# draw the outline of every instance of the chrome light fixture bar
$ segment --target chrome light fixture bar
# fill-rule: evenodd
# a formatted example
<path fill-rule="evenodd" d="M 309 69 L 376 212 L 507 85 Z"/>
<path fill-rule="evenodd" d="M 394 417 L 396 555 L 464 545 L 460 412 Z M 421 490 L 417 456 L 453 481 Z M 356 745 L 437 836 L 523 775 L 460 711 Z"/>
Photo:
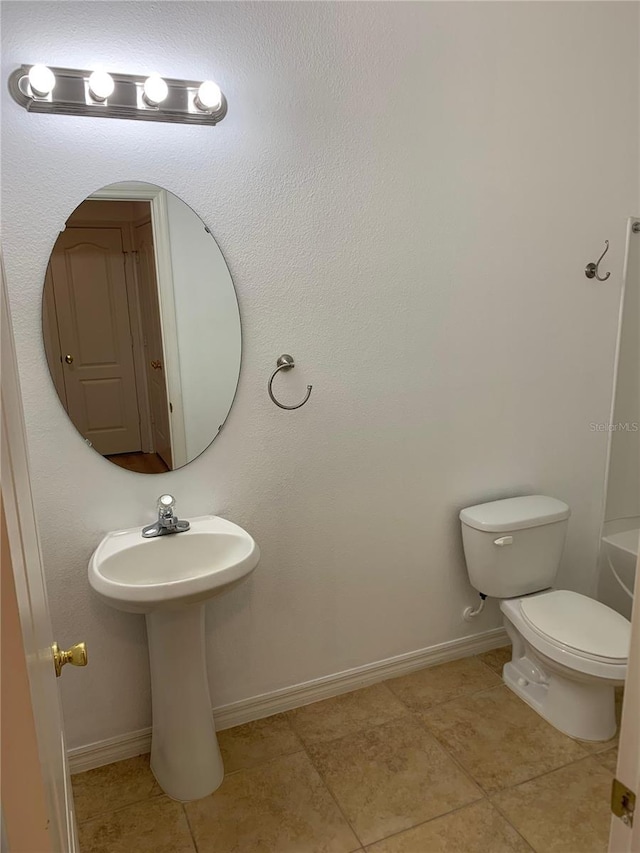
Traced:
<path fill-rule="evenodd" d="M 227 100 L 217 85 L 211 81 L 194 81 L 164 78 L 156 74 L 144 76 L 52 67 L 23 65 L 12 73 L 9 79 L 9 91 L 16 102 L 30 112 L 206 125 L 215 125 L 223 119 L 227 112 Z"/>

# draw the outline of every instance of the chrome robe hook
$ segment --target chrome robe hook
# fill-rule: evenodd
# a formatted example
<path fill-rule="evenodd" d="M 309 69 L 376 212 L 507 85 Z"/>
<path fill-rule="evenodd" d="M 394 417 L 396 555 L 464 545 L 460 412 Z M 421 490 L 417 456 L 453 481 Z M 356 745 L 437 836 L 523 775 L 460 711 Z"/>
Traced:
<path fill-rule="evenodd" d="M 609 278 L 611 273 L 607 272 L 605 276 L 601 277 L 599 273 L 599 265 L 602 260 L 608 251 L 609 247 L 609 241 L 605 239 L 605 248 L 603 252 L 596 262 L 590 262 L 585 269 L 585 274 L 587 278 L 592 279 L 595 277 L 598 281 L 604 282 Z"/>
<path fill-rule="evenodd" d="M 277 366 L 270 378 L 268 384 L 268 393 L 271 400 L 279 407 L 286 410 L 294 410 L 300 408 L 308 401 L 312 389 L 312 385 L 307 385 L 307 392 L 305 397 L 299 404 L 293 405 L 285 405 L 279 402 L 275 397 L 272 390 L 272 383 L 277 373 L 282 370 L 288 370 L 296 366 L 292 355 L 284 354 L 277 359 Z"/>

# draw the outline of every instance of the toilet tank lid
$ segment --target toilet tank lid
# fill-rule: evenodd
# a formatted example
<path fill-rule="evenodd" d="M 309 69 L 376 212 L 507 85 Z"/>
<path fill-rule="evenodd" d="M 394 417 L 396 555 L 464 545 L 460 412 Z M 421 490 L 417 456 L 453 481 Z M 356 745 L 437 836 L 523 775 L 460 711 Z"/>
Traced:
<path fill-rule="evenodd" d="M 473 506 L 461 510 L 459 517 L 462 523 L 479 530 L 490 532 L 503 532 L 545 525 L 567 519 L 570 514 L 569 506 L 561 500 L 541 495 L 531 495 L 499 500 Z"/>

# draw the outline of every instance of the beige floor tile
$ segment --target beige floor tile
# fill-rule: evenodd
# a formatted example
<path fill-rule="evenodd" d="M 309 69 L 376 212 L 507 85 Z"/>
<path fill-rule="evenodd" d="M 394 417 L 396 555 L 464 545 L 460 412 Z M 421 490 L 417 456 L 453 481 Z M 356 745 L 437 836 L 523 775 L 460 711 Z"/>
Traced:
<path fill-rule="evenodd" d="M 207 798 L 186 804 L 185 808 L 199 853 L 349 853 L 360 848 L 358 841 L 305 753 L 296 753 L 247 770 L 241 770 L 227 777 L 217 792 Z"/>
<path fill-rule="evenodd" d="M 490 792 L 514 785 L 585 756 L 585 752 L 580 745 L 553 728 L 506 687 L 499 687 L 489 691 L 458 699 L 432 709 L 420 715 L 426 726 L 486 791 Z"/>
<path fill-rule="evenodd" d="M 615 775 L 617 769 L 618 751 L 618 747 L 616 746 L 611 749 L 601 752 L 595 754 L 594 757 L 599 763 L 613 774 Z"/>
<path fill-rule="evenodd" d="M 149 754 L 114 763 L 72 776 L 73 791 L 77 821 L 81 822 L 100 814 L 114 810 L 162 793 L 161 789 L 152 774 L 149 765 Z"/>
<path fill-rule="evenodd" d="M 492 688 L 501 684 L 501 679 L 476 658 L 469 657 L 425 669 L 385 682 L 392 692 L 405 704 L 414 711 L 424 710 L 452 699 Z"/>
<path fill-rule="evenodd" d="M 149 801 L 144 801 L 79 825 L 79 840 L 81 853 L 196 853 L 187 821 L 181 804 L 162 796 Z"/>
<path fill-rule="evenodd" d="M 478 659 L 491 668 L 496 673 L 502 677 L 502 670 L 504 665 L 511 660 L 512 652 L 512 648 L 510 644 L 478 655 Z"/>
<path fill-rule="evenodd" d="M 283 713 L 218 732 L 218 739 L 226 773 L 248 768 L 272 759 L 299 751 L 304 748 L 300 740 L 293 730 L 287 717 Z"/>
<path fill-rule="evenodd" d="M 382 841 L 367 848 L 368 853 L 490 853 L 530 853 L 531 848 L 495 809 L 485 800 L 465 807 Z"/>
<path fill-rule="evenodd" d="M 294 730 L 306 745 L 335 739 L 391 720 L 407 714 L 407 710 L 383 683 L 328 699 L 287 712 L 288 717 Z"/>
<path fill-rule="evenodd" d="M 496 795 L 492 800 L 509 820 L 536 850 L 542 853 L 606 853 L 611 815 L 610 810 L 611 774 L 598 764 L 592 756 Z"/>
<path fill-rule="evenodd" d="M 483 795 L 416 720 L 406 717 L 330 742 L 308 747 L 311 757 L 363 844 L 369 844 L 477 799 Z"/>

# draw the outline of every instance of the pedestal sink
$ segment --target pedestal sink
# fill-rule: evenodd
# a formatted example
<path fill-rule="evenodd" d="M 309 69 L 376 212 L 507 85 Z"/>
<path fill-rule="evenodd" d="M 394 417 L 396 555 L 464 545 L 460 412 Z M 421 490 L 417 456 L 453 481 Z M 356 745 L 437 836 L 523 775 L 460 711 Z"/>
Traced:
<path fill-rule="evenodd" d="M 214 515 L 190 519 L 190 530 L 147 540 L 141 536 L 141 527 L 106 534 L 92 556 L 88 571 L 90 585 L 105 603 L 120 610 L 146 615 L 150 663 L 153 715 L 151 768 L 159 784 L 170 797 L 180 801 L 188 801 L 207 796 L 221 784 L 224 771 L 215 731 L 206 667 L 204 636 L 205 601 L 241 582 L 259 564 L 259 549 L 252 537 L 238 526 Z"/>

